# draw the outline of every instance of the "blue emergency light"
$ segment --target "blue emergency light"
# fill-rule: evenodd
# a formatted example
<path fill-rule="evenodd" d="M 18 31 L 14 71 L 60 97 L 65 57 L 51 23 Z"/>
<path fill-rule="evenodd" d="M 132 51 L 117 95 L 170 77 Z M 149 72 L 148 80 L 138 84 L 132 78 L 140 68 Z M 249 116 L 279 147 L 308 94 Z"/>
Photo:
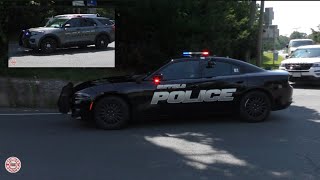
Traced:
<path fill-rule="evenodd" d="M 208 56 L 209 54 L 209 52 L 208 51 L 205 51 L 201 52 L 183 52 L 183 56 L 188 56 L 189 57 L 193 55 Z"/>

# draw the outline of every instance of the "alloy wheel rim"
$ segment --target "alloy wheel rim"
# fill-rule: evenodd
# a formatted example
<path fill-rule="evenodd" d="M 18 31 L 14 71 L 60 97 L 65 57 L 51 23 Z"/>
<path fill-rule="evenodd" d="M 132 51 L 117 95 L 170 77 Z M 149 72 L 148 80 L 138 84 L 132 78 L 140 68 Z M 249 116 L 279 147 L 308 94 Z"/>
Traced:
<path fill-rule="evenodd" d="M 52 47 L 51 43 L 49 42 L 47 43 L 46 44 L 46 49 L 51 49 Z"/>
<path fill-rule="evenodd" d="M 247 113 L 248 114 L 253 117 L 258 117 L 264 114 L 267 110 L 267 103 L 265 99 L 266 98 L 260 97 L 251 97 L 247 99 L 245 105 L 245 110 Z"/>
<path fill-rule="evenodd" d="M 119 123 L 122 119 L 123 115 L 120 104 L 114 103 L 107 103 L 109 104 L 104 104 L 102 110 L 99 114 L 100 120 L 101 118 L 103 122 L 107 124 L 115 124 Z"/>

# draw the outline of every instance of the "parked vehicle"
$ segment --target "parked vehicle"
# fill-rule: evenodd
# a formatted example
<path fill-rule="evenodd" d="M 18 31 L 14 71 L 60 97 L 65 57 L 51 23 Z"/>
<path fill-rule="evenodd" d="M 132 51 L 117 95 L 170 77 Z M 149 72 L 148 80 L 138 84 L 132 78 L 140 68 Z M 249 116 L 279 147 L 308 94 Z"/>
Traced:
<path fill-rule="evenodd" d="M 299 46 L 309 45 L 313 45 L 314 43 L 315 42 L 311 39 L 292 39 L 287 46 L 288 50 L 288 55 L 292 54 Z"/>
<path fill-rule="evenodd" d="M 95 14 L 67 14 L 55 16 L 48 21 L 44 27 L 32 28 L 22 31 L 19 38 L 19 44 L 24 47 L 29 48 L 36 50 L 40 50 L 45 53 L 50 53 L 54 52 L 57 48 L 64 47 L 71 47 L 76 46 L 81 47 L 85 47 L 88 45 L 94 45 L 98 48 L 102 49 L 107 48 L 108 44 L 115 40 L 115 27 L 109 19 L 103 17 L 99 17 Z"/>

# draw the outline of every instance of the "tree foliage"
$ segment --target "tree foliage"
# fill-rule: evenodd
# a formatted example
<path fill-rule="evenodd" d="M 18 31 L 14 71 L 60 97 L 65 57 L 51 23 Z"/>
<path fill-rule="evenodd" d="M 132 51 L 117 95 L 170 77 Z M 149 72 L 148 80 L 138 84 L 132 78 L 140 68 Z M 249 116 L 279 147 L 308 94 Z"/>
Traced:
<path fill-rule="evenodd" d="M 255 51 L 255 36 L 257 32 L 257 23 L 252 27 L 248 27 L 250 11 L 250 1 L 235 1 L 183 0 L 158 0 L 154 1 L 148 0 L 138 0 L 135 7 L 126 9 L 120 11 L 121 15 L 117 24 L 119 33 L 117 35 L 119 38 L 118 59 L 121 59 L 122 63 L 128 66 L 146 67 L 147 70 L 151 66 L 156 66 L 167 60 L 171 57 L 177 57 L 181 56 L 182 51 L 200 51 L 204 49 L 210 50 L 214 55 L 221 56 L 227 56 L 235 58 L 244 59 L 246 49 L 251 48 Z"/>
<path fill-rule="evenodd" d="M 314 42 L 319 43 L 320 43 L 320 24 L 318 27 L 318 31 L 315 30 L 311 28 L 312 33 L 309 35 L 309 39 L 310 37 Z"/>
<path fill-rule="evenodd" d="M 307 34 L 302 32 L 295 31 L 291 33 L 290 38 L 291 39 L 302 39 L 307 37 Z"/>
<path fill-rule="evenodd" d="M 290 39 L 290 38 L 286 36 L 280 35 L 277 39 L 277 46 L 276 44 L 277 48 L 277 49 L 281 49 L 285 48 L 288 43 L 289 43 Z"/>

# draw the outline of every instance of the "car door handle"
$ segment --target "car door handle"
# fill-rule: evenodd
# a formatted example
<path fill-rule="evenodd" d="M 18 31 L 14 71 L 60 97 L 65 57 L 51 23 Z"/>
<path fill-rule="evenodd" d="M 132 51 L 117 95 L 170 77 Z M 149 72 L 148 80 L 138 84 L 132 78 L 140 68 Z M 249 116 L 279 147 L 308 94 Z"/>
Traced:
<path fill-rule="evenodd" d="M 238 81 L 235 83 L 240 84 L 244 83 L 244 81 Z"/>

